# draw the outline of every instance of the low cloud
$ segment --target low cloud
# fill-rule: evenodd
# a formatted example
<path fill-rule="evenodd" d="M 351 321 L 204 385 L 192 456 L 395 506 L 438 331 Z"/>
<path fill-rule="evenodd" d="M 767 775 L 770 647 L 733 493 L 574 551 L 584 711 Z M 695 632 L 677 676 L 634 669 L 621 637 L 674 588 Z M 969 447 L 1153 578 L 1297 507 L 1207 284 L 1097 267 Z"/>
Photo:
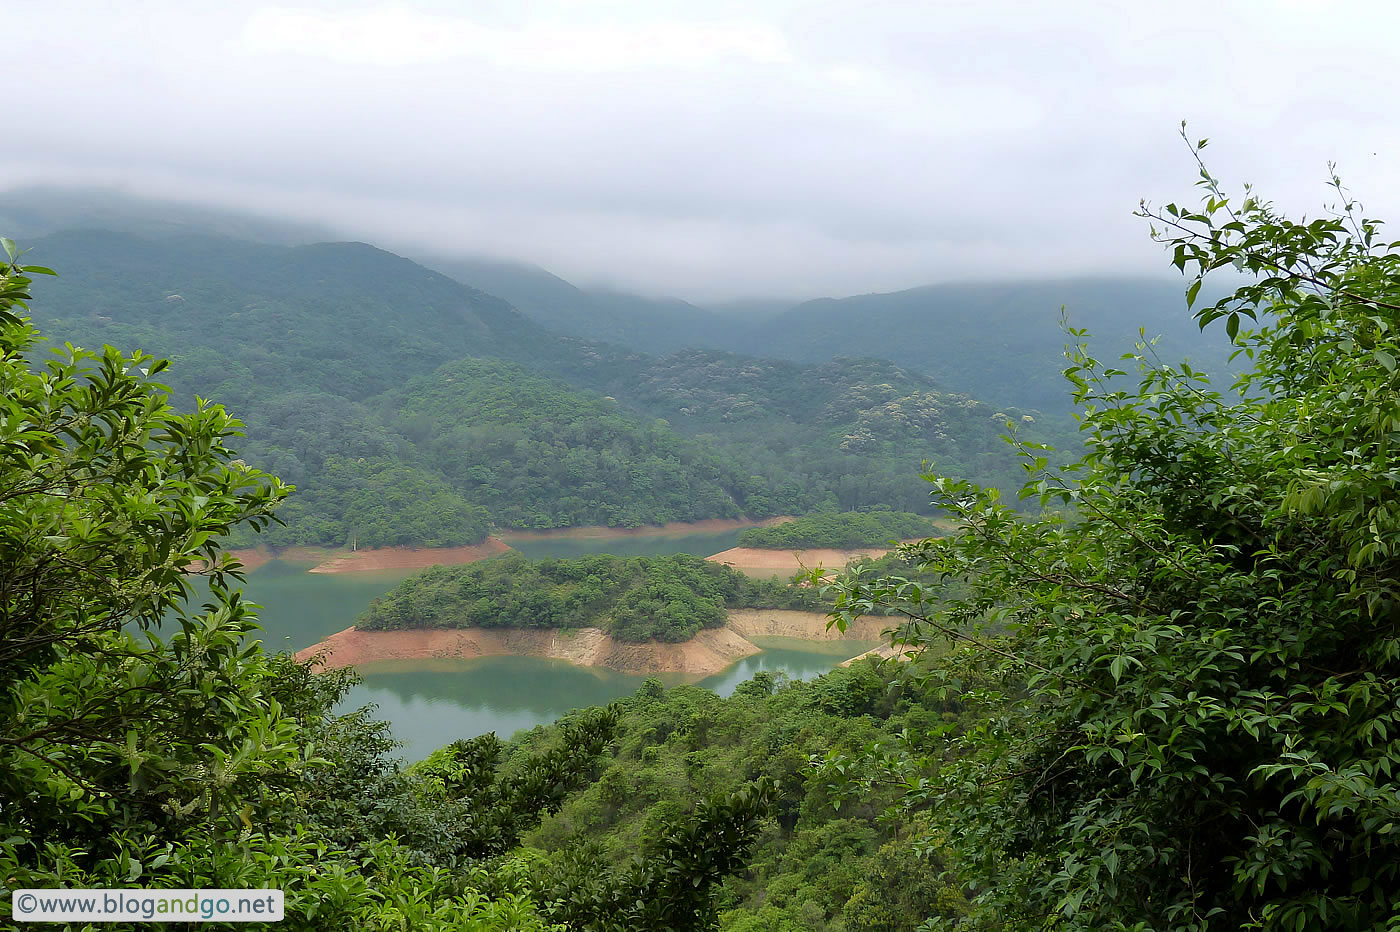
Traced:
<path fill-rule="evenodd" d="M 1167 8 L 1090 3 L 623 3 L 367 4 L 244 7 L 151 1 L 105 9 L 83 2 L 39 4 L 6 26 L 9 72 L 24 77 L 6 103 L 10 134 L 0 158 L 0 184 L 45 181 L 96 183 L 327 223 L 350 235 L 399 248 L 483 254 L 534 261 L 571 279 L 705 300 L 752 294 L 804 296 L 886 290 L 952 278 L 1161 270 L 1162 256 L 1131 212 L 1140 197 L 1192 199 L 1193 165 L 1174 132 L 1181 117 L 1212 138 L 1212 169 L 1226 181 L 1251 180 L 1286 207 L 1314 212 L 1325 199 L 1325 164 L 1332 159 L 1379 217 L 1400 195 L 1399 129 L 1388 112 L 1400 89 L 1390 7 L 1179 3 Z"/>

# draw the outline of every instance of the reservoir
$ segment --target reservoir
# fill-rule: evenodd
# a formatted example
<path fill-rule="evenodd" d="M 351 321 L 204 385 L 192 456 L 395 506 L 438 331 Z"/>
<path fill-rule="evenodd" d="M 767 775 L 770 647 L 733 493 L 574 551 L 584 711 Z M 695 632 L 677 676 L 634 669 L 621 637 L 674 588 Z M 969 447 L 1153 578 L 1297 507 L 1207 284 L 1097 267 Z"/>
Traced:
<path fill-rule="evenodd" d="M 551 722 L 572 709 L 605 703 L 636 691 L 646 677 L 537 657 L 502 656 L 462 660 L 388 661 L 359 669 L 362 681 L 347 695 L 346 708 L 375 705 L 376 717 L 389 722 L 406 761 L 418 760 L 443 744 L 493 731 L 505 739 L 520 730 Z M 248 573 L 243 596 L 258 605 L 266 648 L 295 652 L 351 625 L 370 602 L 416 571 L 390 570 L 331 574 L 306 572 L 311 564 L 274 560 Z M 590 537 L 572 533 L 506 540 L 531 558 L 575 557 L 593 553 L 644 556 L 686 552 L 707 555 L 735 546 L 739 529 L 715 532 L 636 534 L 620 537 Z M 803 680 L 823 673 L 874 644 L 854 641 L 834 642 L 770 638 L 754 642 L 764 650 L 698 683 L 726 696 L 761 669 Z M 668 686 L 687 681 L 683 675 L 659 676 Z"/>

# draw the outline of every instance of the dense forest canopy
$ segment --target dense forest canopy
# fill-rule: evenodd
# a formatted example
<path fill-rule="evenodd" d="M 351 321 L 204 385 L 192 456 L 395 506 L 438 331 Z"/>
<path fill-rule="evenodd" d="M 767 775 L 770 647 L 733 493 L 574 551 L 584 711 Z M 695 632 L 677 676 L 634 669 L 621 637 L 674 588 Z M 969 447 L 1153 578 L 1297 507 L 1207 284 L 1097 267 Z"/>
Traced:
<path fill-rule="evenodd" d="M 547 332 L 504 302 L 371 246 L 348 243 L 285 247 L 194 234 L 174 239 L 89 231 L 57 233 L 35 243 L 33 258 L 65 269 L 32 306 L 36 322 L 60 341 L 142 347 L 175 358 L 165 377 L 181 407 L 212 396 L 238 410 L 247 427 L 239 455 L 298 487 L 274 526 L 255 539 L 240 531 L 237 543 L 442 546 L 476 542 L 496 527 L 636 526 L 705 518 L 754 517 L 881 505 L 915 511 L 927 508 L 927 495 L 916 475 L 922 461 L 933 456 L 952 473 L 996 483 L 1016 475 L 999 439 L 1008 416 L 1043 440 L 1055 436 L 1026 415 L 948 393 L 928 379 L 876 360 L 841 360 L 810 367 L 701 350 L 659 358 Z"/>
<path fill-rule="evenodd" d="M 233 456 L 237 423 L 217 404 L 179 413 L 156 381 L 168 363 L 148 356 L 65 348 L 46 354 L 25 312 L 33 276 L 49 270 L 20 262 L 14 243 L 4 239 L 0 276 L 0 686 L 0 888 L 275 888 L 286 892 L 284 928 L 310 931 L 343 928 L 557 932 L 560 923 L 587 929 L 711 928 L 715 884 L 741 866 L 774 799 L 772 783 L 761 778 L 702 802 L 654 834 L 645 865 L 581 872 L 576 858 L 552 871 L 533 870 L 513 855 L 521 836 L 586 781 L 616 733 L 616 710 L 587 709 L 562 726 L 548 746 L 502 761 L 502 744 L 493 734 L 453 743 L 414 770 L 400 767 L 382 722 L 335 711 L 351 680 L 263 652 L 250 607 L 240 598 L 238 564 L 222 550 L 223 539 L 240 523 L 265 524 L 288 488 Z M 191 605 L 195 564 L 208 581 L 207 600 Z M 18 899 L 3 897 L 0 914 L 12 920 Z M 534 891 L 570 890 L 566 898 L 535 896 Z"/>
<path fill-rule="evenodd" d="M 1229 195 L 1201 164 L 1202 206 L 1143 207 L 1141 212 L 1189 279 L 1187 298 L 1201 327 L 1222 329 L 1250 369 L 1225 393 L 1192 366 L 1162 364 L 1140 350 L 1139 386 L 1131 391 L 1079 342 L 1068 373 L 1082 416 L 1089 452 L 1067 472 L 1028 446 L 1026 496 L 1054 507 L 1035 517 L 1010 511 L 996 491 L 934 476 L 934 492 L 957 520 L 958 532 L 909 548 L 917 568 L 963 586 L 957 597 L 900 576 L 853 578 L 835 589 L 844 614 L 898 604 L 915 619 L 913 644 L 938 644 L 948 635 L 984 658 L 987 687 L 964 695 L 983 725 L 953 743 L 871 751 L 826 763 L 821 777 L 861 795 L 864 781 L 907 781 L 906 809 L 932 813 L 917 845 L 942 846 L 975 899 L 971 928 L 1154 929 L 1387 929 L 1400 917 L 1400 742 L 1400 468 L 1395 441 L 1400 421 L 1400 243 L 1387 243 L 1335 178 L 1338 211 L 1309 222 L 1291 221 L 1252 191 Z M 1218 301 L 1200 299 L 1207 274 L 1243 270 L 1248 283 Z"/>
<path fill-rule="evenodd" d="M 729 567 L 691 555 L 626 558 L 604 555 L 567 560 L 530 561 L 514 553 L 462 567 L 435 567 L 411 577 L 372 604 L 357 625 L 369 630 L 421 627 L 599 627 L 623 641 L 685 641 L 704 628 L 724 626 L 729 608 L 768 608 L 822 611 L 830 606 L 815 589 L 770 579 L 754 579 Z"/>
<path fill-rule="evenodd" d="M 1136 382 L 1090 354 L 1087 333 L 1075 329 L 1068 376 L 1083 427 L 1083 454 L 1065 468 L 1040 441 L 1012 432 L 1027 480 L 1018 511 L 996 489 L 932 471 L 928 486 L 956 526 L 832 582 L 816 575 L 798 597 L 831 599 L 838 626 L 872 610 L 897 613 L 908 662 L 867 663 L 797 686 L 760 675 L 727 698 L 649 683 L 623 704 L 580 711 L 508 744 L 491 735 L 452 742 L 413 768 L 396 763 L 384 725 L 340 707 L 351 679 L 264 653 L 224 544 L 237 526 L 266 525 L 289 489 L 234 454 L 240 425 L 219 405 L 166 396 L 167 363 L 147 355 L 43 346 L 27 314 L 37 268 L 0 240 L 0 883 L 2 887 L 278 888 L 287 892 L 287 929 L 562 930 L 1040 930 L 1393 929 L 1400 915 L 1400 462 L 1400 243 L 1388 243 L 1336 179 L 1337 212 L 1293 222 L 1251 191 L 1231 197 L 1201 163 L 1202 204 L 1140 210 L 1183 273 L 1198 326 L 1224 332 L 1246 369 L 1228 391 L 1191 365 L 1162 363 L 1147 344 L 1135 351 Z M 955 401 L 900 369 L 901 384 L 865 380 L 891 364 L 856 362 L 804 368 L 694 352 L 617 371 L 595 347 L 556 357 L 556 376 L 594 394 L 648 372 L 652 395 L 627 403 L 640 426 L 678 399 L 708 423 L 745 422 L 748 381 L 775 401 L 832 376 L 813 406 L 855 416 L 830 423 L 783 410 L 752 412 L 755 434 L 820 426 L 858 438 L 923 436 Z M 716 604 L 743 580 L 693 557 L 664 562 L 514 561 L 531 588 L 581 617 L 610 572 L 639 594 L 642 624 L 682 589 Z M 457 386 L 411 380 L 472 352 L 347 397 L 314 383 L 408 445 L 384 462 L 419 467 L 417 446 L 379 406 L 396 391 L 431 405 Z M 506 561 L 426 574 L 427 592 L 453 605 L 511 590 Z M 1217 299 L 1202 282 L 1214 272 L 1244 273 L 1243 286 Z M 509 307 L 486 305 L 468 329 L 516 325 Z M 223 368 L 258 401 L 232 343 Z M 709 369 L 708 380 L 667 379 L 664 368 Z M 196 565 L 209 584 L 203 605 L 190 603 Z M 734 448 L 697 433 L 697 446 L 716 455 Z M 401 428 L 440 437 L 431 416 Z M 575 402 L 606 420 L 599 396 Z"/>
<path fill-rule="evenodd" d="M 901 801 L 898 786 L 878 786 L 858 799 L 835 796 L 823 782 L 805 779 L 811 757 L 856 753 L 868 745 L 906 740 L 943 741 L 945 734 L 968 725 L 957 698 L 940 699 L 895 676 L 893 670 L 861 662 L 807 683 L 761 672 L 727 699 L 695 686 L 665 690 L 653 679 L 620 706 L 615 743 L 598 760 L 598 778 L 521 838 L 527 848 L 540 852 L 542 869 L 583 849 L 605 865 L 626 864 L 636 850 L 645 850 L 663 825 L 689 808 L 693 799 L 736 790 L 755 774 L 771 779 L 777 791 L 775 815 L 758 833 L 748 870 L 725 880 L 716 894 L 720 929 L 730 932 L 892 932 L 915 929 L 931 916 L 959 917 L 965 910 L 965 899 L 954 883 L 940 876 L 940 861 L 922 857 L 901 839 L 901 821 L 880 818 L 886 808 Z M 517 737 L 510 753 L 524 755 L 557 741 L 558 726 L 546 726 Z"/>

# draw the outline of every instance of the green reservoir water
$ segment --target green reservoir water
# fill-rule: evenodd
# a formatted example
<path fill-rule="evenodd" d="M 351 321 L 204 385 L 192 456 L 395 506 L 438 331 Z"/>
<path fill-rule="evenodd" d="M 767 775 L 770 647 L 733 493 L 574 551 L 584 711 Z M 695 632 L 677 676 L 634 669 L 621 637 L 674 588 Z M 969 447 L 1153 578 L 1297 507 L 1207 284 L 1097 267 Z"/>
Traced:
<path fill-rule="evenodd" d="M 262 639 L 268 649 L 294 652 L 311 645 L 351 625 L 375 597 L 382 595 L 415 571 L 396 570 L 333 574 L 313 574 L 307 572 L 309 565 L 275 560 L 249 573 L 243 590 L 245 598 L 262 606 L 258 614 L 264 630 Z"/>
<path fill-rule="evenodd" d="M 380 664 L 362 674 L 363 682 L 352 689 L 345 703 L 354 708 L 373 703 L 381 719 L 392 722 L 394 736 L 405 745 L 401 752 L 407 760 L 418 760 L 445 743 L 494 731 L 505 739 L 517 731 L 553 721 L 573 709 L 602 704 L 633 693 L 646 678 L 536 657 L 492 657 L 472 660 L 415 662 L 410 665 Z M 874 644 L 815 642 L 773 638 L 765 640 L 763 653 L 742 659 L 728 669 L 697 683 L 725 696 L 762 669 L 799 680 L 817 676 Z M 660 676 L 669 686 L 685 681 L 679 676 Z"/>
<path fill-rule="evenodd" d="M 635 692 L 645 677 L 531 657 L 495 657 L 461 661 L 438 660 L 384 663 L 361 670 L 362 682 L 346 697 L 347 708 L 375 705 L 378 717 L 389 722 L 406 760 L 417 760 L 446 743 L 494 731 L 505 739 L 519 730 L 550 722 L 573 709 L 601 704 Z M 338 574 L 309 574 L 307 565 L 273 561 L 248 574 L 244 597 L 259 604 L 264 644 L 271 650 L 298 651 L 352 624 L 370 602 L 413 572 L 405 570 Z M 764 652 L 741 660 L 728 669 L 699 683 L 725 696 L 762 669 L 801 680 L 819 675 L 870 646 L 854 642 L 832 643 L 773 638 L 758 643 Z M 638 556 L 684 552 L 709 554 L 735 546 L 738 530 L 716 533 L 644 536 L 608 539 L 566 538 L 524 541 L 511 544 L 531 558 L 579 556 L 592 553 Z M 670 685 L 685 681 L 682 676 L 662 677 Z"/>

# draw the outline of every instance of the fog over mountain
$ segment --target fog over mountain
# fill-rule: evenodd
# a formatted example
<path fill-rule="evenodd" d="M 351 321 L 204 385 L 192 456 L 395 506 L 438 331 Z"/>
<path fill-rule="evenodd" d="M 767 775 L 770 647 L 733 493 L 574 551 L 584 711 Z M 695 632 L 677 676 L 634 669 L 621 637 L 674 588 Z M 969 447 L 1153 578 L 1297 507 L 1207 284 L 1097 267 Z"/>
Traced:
<path fill-rule="evenodd" d="M 131 193 L 270 213 L 413 255 L 474 255 L 536 263 L 575 284 L 704 302 L 756 295 L 804 298 L 897 290 L 952 279 L 1157 272 L 1161 256 L 1131 212 L 1141 198 L 1179 197 L 1196 172 L 1176 126 L 1188 117 L 1193 136 L 1212 136 L 1211 168 L 1230 184 L 1247 178 L 1288 207 L 1318 204 L 1330 159 L 1376 215 L 1392 214 L 1400 183 L 1390 102 L 1397 96 L 1396 9 L 1382 4 L 1321 5 L 1183 2 L 1162 19 L 1116 4 L 767 2 L 657 3 L 333 3 L 212 5 L 153 0 L 110 6 L 60 0 L 30 7 L 5 22 L 9 73 L 34 77 L 8 96 L 0 188 L 41 182 L 114 186 Z"/>

